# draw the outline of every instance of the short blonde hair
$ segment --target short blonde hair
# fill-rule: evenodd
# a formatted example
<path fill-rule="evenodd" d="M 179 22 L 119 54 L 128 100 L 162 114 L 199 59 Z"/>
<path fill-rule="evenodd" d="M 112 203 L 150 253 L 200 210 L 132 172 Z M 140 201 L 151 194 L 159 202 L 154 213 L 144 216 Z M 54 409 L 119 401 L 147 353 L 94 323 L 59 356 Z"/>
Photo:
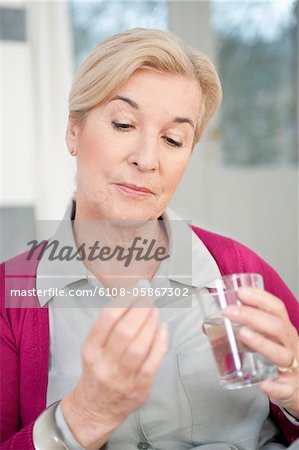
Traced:
<path fill-rule="evenodd" d="M 80 67 L 74 79 L 69 96 L 69 114 L 75 121 L 82 122 L 88 110 L 109 100 L 130 77 L 138 69 L 149 68 L 190 77 L 198 81 L 202 91 L 203 100 L 195 133 L 194 144 L 199 140 L 205 127 L 209 120 L 217 110 L 222 100 L 222 93 L 221 84 L 214 65 L 207 56 L 185 44 L 182 40 L 168 31 L 140 28 L 133 28 L 110 37 L 98 44 Z"/>

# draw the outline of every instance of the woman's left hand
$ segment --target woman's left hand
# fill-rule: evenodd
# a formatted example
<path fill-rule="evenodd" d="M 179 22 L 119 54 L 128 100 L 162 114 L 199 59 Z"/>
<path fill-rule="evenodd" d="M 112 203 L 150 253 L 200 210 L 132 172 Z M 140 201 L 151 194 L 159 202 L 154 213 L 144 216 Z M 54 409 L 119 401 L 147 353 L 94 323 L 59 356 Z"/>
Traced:
<path fill-rule="evenodd" d="M 294 367 L 299 359 L 299 341 L 297 331 L 290 321 L 287 311 L 283 302 L 273 295 L 265 291 L 255 288 L 240 288 L 238 291 L 238 296 L 242 303 L 242 306 L 229 306 L 225 311 L 225 316 L 231 320 L 242 325 L 238 337 L 247 347 L 261 354 L 282 369 L 278 372 L 278 376 L 273 380 L 265 380 L 260 383 L 260 388 L 270 399 L 272 403 L 285 408 L 295 417 L 299 419 L 299 369 Z M 288 370 L 285 369 L 292 367 L 292 369 Z"/>

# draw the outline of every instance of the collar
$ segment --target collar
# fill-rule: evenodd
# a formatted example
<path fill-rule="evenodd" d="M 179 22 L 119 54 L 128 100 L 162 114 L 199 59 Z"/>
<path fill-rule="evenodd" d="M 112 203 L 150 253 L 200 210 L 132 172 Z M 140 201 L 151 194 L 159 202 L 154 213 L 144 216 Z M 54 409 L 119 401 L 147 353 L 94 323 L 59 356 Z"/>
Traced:
<path fill-rule="evenodd" d="M 170 279 L 195 287 L 209 287 L 212 280 L 221 277 L 220 271 L 215 260 L 200 238 L 195 234 L 191 228 L 192 222 L 184 220 L 170 208 L 167 209 L 163 216 L 170 244 L 170 252 L 171 256 L 168 268 L 168 275 Z"/>
<path fill-rule="evenodd" d="M 56 240 L 59 244 L 58 248 L 67 247 L 73 249 L 77 248 L 74 237 L 72 225 L 72 221 L 75 216 L 75 202 L 72 198 L 67 208 L 65 214 L 56 231 L 50 239 L 49 239 L 46 251 L 43 254 L 37 268 L 36 289 L 42 291 L 44 295 L 38 295 L 40 306 L 43 307 L 50 299 L 54 297 L 55 293 L 50 291 L 54 288 L 58 290 L 62 289 L 71 284 L 83 279 L 88 279 L 89 272 L 82 262 L 75 258 L 69 261 L 62 259 L 51 260 L 49 257 L 53 247 L 49 247 L 52 241 L 55 245 Z"/>
<path fill-rule="evenodd" d="M 162 262 L 155 276 L 161 276 L 185 285 L 195 287 L 200 287 L 209 286 L 209 282 L 221 276 L 216 262 L 204 244 L 191 229 L 191 224 L 181 219 L 171 208 L 168 208 L 162 216 L 168 237 L 170 257 Z M 83 280 L 87 280 L 95 278 L 84 265 L 82 262 L 74 258 L 70 261 L 56 259 L 52 261 L 48 258 L 52 249 L 48 247 L 40 261 L 37 270 L 37 275 L 36 284 L 37 290 L 41 290 L 46 295 L 38 295 L 39 302 L 41 307 L 45 306 L 47 302 L 55 296 L 55 289 L 60 290 L 73 283 Z M 75 242 L 72 225 L 72 221 L 75 216 L 75 201 L 73 198 L 67 208 L 65 214 L 56 231 L 48 242 L 59 241 L 59 247 L 69 247 L 73 249 L 77 248 Z"/>

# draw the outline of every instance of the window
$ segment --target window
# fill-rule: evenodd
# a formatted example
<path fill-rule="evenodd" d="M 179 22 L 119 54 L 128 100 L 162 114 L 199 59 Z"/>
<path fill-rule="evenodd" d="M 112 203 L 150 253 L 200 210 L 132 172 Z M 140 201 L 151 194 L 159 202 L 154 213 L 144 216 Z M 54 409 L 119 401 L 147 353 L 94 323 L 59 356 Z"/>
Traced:
<path fill-rule="evenodd" d="M 166 29 L 168 13 L 166 0 L 133 0 L 129 1 L 117 0 L 111 1 L 85 2 L 71 0 L 69 4 L 72 27 L 74 39 L 75 65 L 78 66 L 88 52 L 102 40 L 107 37 L 128 28 L 141 27 Z"/>
<path fill-rule="evenodd" d="M 223 86 L 224 96 L 220 130 L 222 146 L 223 162 L 230 165 L 289 164 L 298 161 L 298 17 L 298 1 L 290 0 L 272 0 L 265 2 L 254 2 L 246 0 L 235 2 L 213 0 L 211 9 L 213 27 L 216 33 L 218 52 L 218 66 Z"/>

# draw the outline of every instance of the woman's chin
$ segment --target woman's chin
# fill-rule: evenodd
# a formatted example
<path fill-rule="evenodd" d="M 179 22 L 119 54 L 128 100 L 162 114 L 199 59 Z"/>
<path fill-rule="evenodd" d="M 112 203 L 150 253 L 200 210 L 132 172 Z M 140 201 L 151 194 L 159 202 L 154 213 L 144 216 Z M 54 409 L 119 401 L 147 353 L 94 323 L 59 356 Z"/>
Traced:
<path fill-rule="evenodd" d="M 159 216 L 156 216 L 155 211 L 148 207 L 139 205 L 135 206 L 130 206 L 126 205 L 122 207 L 120 205 L 108 208 L 105 212 L 104 217 L 102 215 L 102 220 L 105 220 L 115 222 L 119 221 L 120 222 L 124 222 L 123 225 L 126 225 L 126 221 L 128 225 L 133 224 L 139 225 L 146 222 L 150 220 L 154 220 Z"/>

